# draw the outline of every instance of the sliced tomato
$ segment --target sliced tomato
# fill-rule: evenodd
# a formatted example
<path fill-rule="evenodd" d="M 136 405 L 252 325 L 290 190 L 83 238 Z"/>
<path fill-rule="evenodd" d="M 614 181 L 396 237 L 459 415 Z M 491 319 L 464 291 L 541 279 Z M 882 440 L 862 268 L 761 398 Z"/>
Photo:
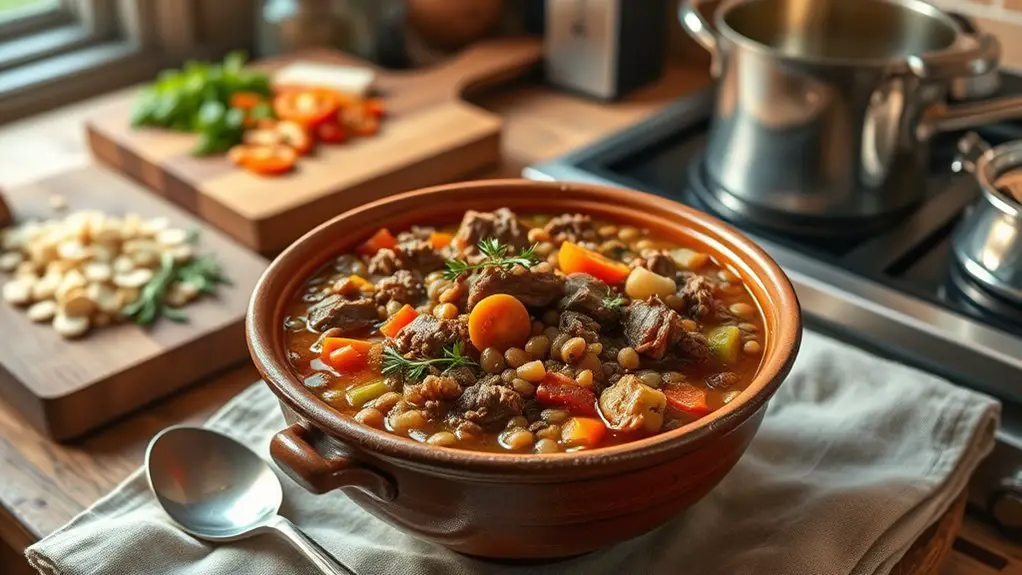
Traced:
<path fill-rule="evenodd" d="M 312 128 L 328 120 L 338 112 L 341 104 L 341 99 L 335 92 L 317 89 L 306 89 L 281 92 L 274 98 L 273 105 L 274 111 L 278 118 L 295 122 L 304 126 Z"/>
<path fill-rule="evenodd" d="M 382 118 L 385 114 L 385 110 L 382 101 L 376 98 L 365 100 L 363 106 L 365 113 L 378 119 Z"/>
<path fill-rule="evenodd" d="M 231 161 L 253 172 L 264 175 L 275 175 L 285 173 L 292 170 L 297 161 L 297 154 L 292 148 L 282 145 L 261 146 L 243 144 L 233 148 L 228 152 L 228 156 Z"/>
<path fill-rule="evenodd" d="M 376 134 L 379 129 L 379 117 L 368 113 L 363 105 L 357 104 L 343 108 L 340 113 L 340 118 L 342 123 L 352 135 L 359 136 L 368 136 Z"/>
<path fill-rule="evenodd" d="M 275 129 L 280 136 L 283 143 L 293 148 L 297 152 L 302 155 L 308 154 L 313 149 L 314 141 L 307 129 L 301 125 L 293 121 L 286 120 L 278 122 Z"/>
<path fill-rule="evenodd" d="M 330 120 L 316 126 L 315 134 L 320 141 L 333 144 L 337 143 L 341 143 L 347 140 L 347 133 L 345 129 L 340 123 L 335 120 Z"/>
<path fill-rule="evenodd" d="M 563 408 L 574 414 L 585 415 L 596 415 L 596 396 L 590 389 L 581 387 L 574 382 L 568 383 L 550 381 L 545 377 L 536 390 L 536 398 L 539 403 L 546 406 Z M 565 378 L 571 380 L 566 376 L 560 376 Z M 552 373 L 547 371 L 548 376 Z"/>

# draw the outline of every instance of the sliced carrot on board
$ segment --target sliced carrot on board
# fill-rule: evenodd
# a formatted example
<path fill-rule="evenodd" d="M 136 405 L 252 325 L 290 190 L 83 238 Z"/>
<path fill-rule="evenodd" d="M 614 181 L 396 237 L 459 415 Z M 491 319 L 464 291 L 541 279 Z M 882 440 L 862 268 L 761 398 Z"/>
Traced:
<path fill-rule="evenodd" d="M 412 322 L 419 315 L 409 304 L 405 304 L 402 308 L 387 320 L 380 328 L 380 332 L 387 337 L 394 338 L 401 329 Z"/>
<path fill-rule="evenodd" d="M 630 270 L 626 264 L 610 259 L 596 252 L 570 242 L 563 242 L 558 255 L 559 266 L 565 274 L 578 273 L 586 273 L 609 284 L 617 284 L 622 282 L 628 277 Z"/>
<path fill-rule="evenodd" d="M 250 110 L 264 101 L 264 97 L 259 94 L 252 92 L 237 92 L 232 95 L 230 99 L 230 107 L 245 110 Z"/>
<path fill-rule="evenodd" d="M 397 246 L 397 240 L 386 228 L 382 228 L 356 249 L 357 253 L 364 256 L 372 256 L 381 249 L 392 249 Z"/>

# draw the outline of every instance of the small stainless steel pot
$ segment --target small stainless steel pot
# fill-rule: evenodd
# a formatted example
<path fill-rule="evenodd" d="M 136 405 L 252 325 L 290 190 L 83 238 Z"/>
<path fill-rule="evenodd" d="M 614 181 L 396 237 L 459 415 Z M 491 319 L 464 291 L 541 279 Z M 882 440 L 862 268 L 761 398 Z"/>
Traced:
<path fill-rule="evenodd" d="M 1022 98 L 1003 98 L 948 108 L 945 104 L 952 80 L 986 74 L 996 69 L 1000 55 L 999 42 L 988 34 L 975 34 L 968 43 L 961 42 L 963 30 L 951 17 L 929 4 L 916 0 L 730 0 L 713 11 L 713 25 L 699 6 L 708 0 L 683 0 L 678 15 L 688 32 L 713 54 L 713 72 L 719 79 L 717 100 L 704 163 L 714 204 L 737 215 L 770 224 L 780 219 L 802 219 L 827 231 L 834 220 L 856 223 L 898 216 L 922 199 L 932 134 L 1022 116 Z"/>
<path fill-rule="evenodd" d="M 959 143 L 960 156 L 953 165 L 954 171 L 968 171 L 974 175 L 981 189 L 981 197 L 969 209 L 955 231 L 952 243 L 954 257 L 968 275 L 988 291 L 1017 304 L 1022 304 L 1022 206 L 1001 183 L 1009 173 L 1022 170 L 1022 141 L 1014 141 L 991 148 L 976 134 L 970 132 Z"/>

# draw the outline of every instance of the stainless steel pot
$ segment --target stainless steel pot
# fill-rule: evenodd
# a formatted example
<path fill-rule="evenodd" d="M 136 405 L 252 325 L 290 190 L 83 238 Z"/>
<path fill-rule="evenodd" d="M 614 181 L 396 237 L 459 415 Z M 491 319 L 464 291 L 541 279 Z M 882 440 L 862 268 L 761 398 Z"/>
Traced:
<path fill-rule="evenodd" d="M 1016 304 L 1022 304 L 1022 205 L 1016 195 L 1022 193 L 1008 188 L 1022 169 L 1022 141 L 1015 141 L 991 148 L 973 132 L 963 138 L 959 144 L 960 156 L 952 167 L 956 171 L 968 171 L 974 175 L 981 189 L 981 196 L 968 211 L 956 229 L 952 242 L 953 256 L 968 275 L 987 290 Z"/>
<path fill-rule="evenodd" d="M 997 99 L 950 108 L 944 105 L 952 79 L 985 74 L 997 67 L 1000 53 L 998 41 L 986 33 L 973 36 L 970 48 L 958 41 L 964 33 L 954 20 L 930 4 L 915 0 L 731 0 L 713 11 L 713 25 L 700 8 L 707 0 L 683 0 L 678 15 L 686 30 L 713 54 L 713 72 L 719 79 L 717 101 L 704 163 L 714 206 L 769 225 L 782 219 L 803 221 L 807 230 L 830 231 L 837 220 L 853 224 L 898 217 L 923 197 L 930 136 L 938 132 L 1022 116 L 1022 98 Z"/>

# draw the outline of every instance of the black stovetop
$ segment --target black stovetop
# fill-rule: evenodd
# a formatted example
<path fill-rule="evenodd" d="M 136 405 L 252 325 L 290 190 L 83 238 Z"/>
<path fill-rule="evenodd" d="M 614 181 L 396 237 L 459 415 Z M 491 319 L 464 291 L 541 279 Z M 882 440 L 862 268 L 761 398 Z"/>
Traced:
<path fill-rule="evenodd" d="M 1022 404 L 1022 308 L 993 299 L 964 277 L 950 256 L 950 236 L 964 212 L 980 193 L 972 175 L 952 173 L 951 166 L 962 132 L 941 134 L 933 139 L 926 200 L 906 218 L 884 231 L 838 239 L 804 238 L 739 222 L 730 222 L 765 247 L 794 280 L 809 325 L 832 332 L 836 330 L 850 341 Z M 541 179 L 578 180 L 623 186 L 661 195 L 710 213 L 715 213 L 692 191 L 703 182 L 699 157 L 704 149 L 714 97 L 712 88 L 683 98 L 654 117 L 594 145 L 548 163 L 527 168 L 525 176 Z M 979 127 L 974 130 L 992 145 L 1022 138 L 1022 120 Z M 1003 75 L 1001 94 L 1022 94 L 1022 77 Z"/>

